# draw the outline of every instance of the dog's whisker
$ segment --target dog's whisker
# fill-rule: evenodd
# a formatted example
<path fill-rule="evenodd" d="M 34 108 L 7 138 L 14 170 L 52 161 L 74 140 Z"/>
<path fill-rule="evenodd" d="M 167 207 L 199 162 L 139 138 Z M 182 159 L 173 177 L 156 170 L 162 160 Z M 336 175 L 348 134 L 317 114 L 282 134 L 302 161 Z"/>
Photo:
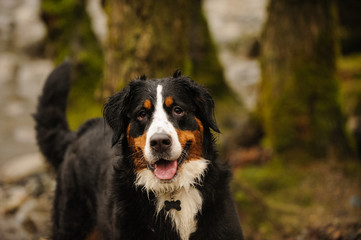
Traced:
<path fill-rule="evenodd" d="M 143 152 L 141 149 L 139 150 L 134 152 L 128 155 L 128 158 L 136 156 L 137 154 L 141 154 L 141 157 L 144 157 Z"/>

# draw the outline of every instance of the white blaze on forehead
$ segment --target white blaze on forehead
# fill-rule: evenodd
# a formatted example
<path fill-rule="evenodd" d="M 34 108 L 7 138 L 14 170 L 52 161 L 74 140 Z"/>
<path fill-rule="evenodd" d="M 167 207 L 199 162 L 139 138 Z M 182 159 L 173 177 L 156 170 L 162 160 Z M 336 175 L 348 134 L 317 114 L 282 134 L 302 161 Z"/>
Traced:
<path fill-rule="evenodd" d="M 157 91 L 155 109 L 152 118 L 150 126 L 147 132 L 146 141 L 144 152 L 145 159 L 151 163 L 153 163 L 159 159 L 155 159 L 152 153 L 150 145 L 150 139 L 154 134 L 159 133 L 163 133 L 169 135 L 171 138 L 172 143 L 171 148 L 169 154 L 169 160 L 174 160 L 178 159 L 182 151 L 182 148 L 178 138 L 177 132 L 172 124 L 168 119 L 168 117 L 163 106 L 164 101 L 162 94 L 163 88 L 162 84 L 157 86 Z"/>

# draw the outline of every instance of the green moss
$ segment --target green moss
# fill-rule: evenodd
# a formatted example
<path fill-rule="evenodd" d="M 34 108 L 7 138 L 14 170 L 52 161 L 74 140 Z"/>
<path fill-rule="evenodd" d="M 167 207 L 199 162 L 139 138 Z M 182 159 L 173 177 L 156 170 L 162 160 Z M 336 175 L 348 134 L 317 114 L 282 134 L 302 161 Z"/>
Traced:
<path fill-rule="evenodd" d="M 86 120 L 91 117 L 101 116 L 101 110 L 102 100 L 96 99 L 95 94 L 100 85 L 102 79 L 104 60 L 102 49 L 94 34 L 91 29 L 90 20 L 85 10 L 85 1 L 65 0 L 60 1 L 52 0 L 43 0 L 41 5 L 42 15 L 48 29 L 48 34 L 46 48 L 48 56 L 54 59 L 55 63 L 59 64 L 65 60 L 70 59 L 73 65 L 73 85 L 70 92 L 69 101 L 68 113 L 70 125 L 72 129 L 76 128 Z"/>
<path fill-rule="evenodd" d="M 314 202 L 309 191 L 300 191 L 300 186 L 303 180 L 304 176 L 302 169 L 284 164 L 284 162 L 276 159 L 264 166 L 253 166 L 240 169 L 235 172 L 232 188 L 246 236 L 254 236 L 256 232 L 260 239 L 282 239 L 283 237 L 278 229 L 282 229 L 282 233 L 294 231 L 297 227 L 297 221 L 298 213 L 304 208 L 311 206 Z"/>
<path fill-rule="evenodd" d="M 335 33 L 335 4 L 328 2 L 320 2 L 315 5 L 308 2 L 298 1 L 299 8 L 285 0 L 280 2 L 271 1 L 268 20 L 265 28 L 261 61 L 262 77 L 261 101 L 260 108 L 268 143 L 277 153 L 290 152 L 295 149 L 299 152 L 303 150 L 307 155 L 319 158 L 328 155 L 331 149 L 335 149 L 339 156 L 350 150 L 345 127 L 345 118 L 342 111 L 339 90 L 339 82 L 335 75 L 336 67 L 337 47 Z M 319 18 L 303 18 L 316 9 L 322 9 L 317 16 Z M 289 31 L 291 27 L 302 29 L 294 34 Z M 286 33 L 282 39 L 275 37 L 282 32 Z M 281 21 L 281 19 L 288 19 L 288 21 Z M 294 15 L 295 11 L 299 14 Z"/>
<path fill-rule="evenodd" d="M 260 167 L 259 166 L 249 167 L 244 169 L 238 173 L 238 177 L 250 184 L 253 187 L 259 190 L 261 193 L 266 195 L 281 190 L 293 188 L 298 184 L 300 179 L 298 174 L 295 172 L 289 172 L 287 168 L 288 167 L 283 164 L 282 160 L 273 160 L 270 164 Z"/>
<path fill-rule="evenodd" d="M 318 68 L 311 65 L 304 64 L 294 66 L 284 85 L 278 91 L 277 96 L 273 91 L 271 86 L 265 85 L 263 89 L 263 101 L 267 102 L 267 106 L 263 110 L 263 117 L 268 138 L 271 145 L 277 152 L 281 152 L 291 148 L 297 148 L 304 149 L 312 155 L 319 157 L 325 156 L 330 145 L 337 136 L 344 140 L 345 136 L 342 132 L 345 120 L 341 111 L 340 101 L 338 89 L 339 88 L 337 79 L 326 69 Z M 282 72 L 273 77 L 282 79 L 281 75 L 288 76 Z M 270 81 L 269 76 L 265 76 L 264 82 Z"/>
<path fill-rule="evenodd" d="M 341 88 L 341 93 L 342 101 L 344 105 L 344 108 L 348 116 L 357 116 L 361 115 L 361 68 L 360 64 L 361 60 L 361 54 L 354 54 L 356 55 L 344 56 L 339 59 L 339 75 L 342 81 Z"/>
<path fill-rule="evenodd" d="M 341 57 L 338 62 L 338 66 L 341 72 L 347 72 L 353 74 L 350 76 L 361 77 L 361 65 L 360 67 L 361 59 L 361 54 L 359 53 L 360 54 L 355 54 Z"/>

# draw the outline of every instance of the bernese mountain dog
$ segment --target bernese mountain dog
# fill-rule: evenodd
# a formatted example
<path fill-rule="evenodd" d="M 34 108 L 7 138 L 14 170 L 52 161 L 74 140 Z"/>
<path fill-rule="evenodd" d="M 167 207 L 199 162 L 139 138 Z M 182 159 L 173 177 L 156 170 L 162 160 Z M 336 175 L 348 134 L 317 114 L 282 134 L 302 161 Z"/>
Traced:
<path fill-rule="evenodd" d="M 121 91 L 110 97 L 104 108 L 104 117 L 90 120 L 84 124 L 75 132 L 69 130 L 66 115 L 67 96 L 71 85 L 71 63 L 63 63 L 50 74 L 46 82 L 34 117 L 36 122 L 37 141 L 41 151 L 46 158 L 56 169 L 57 181 L 53 205 L 51 239 L 58 240 L 106 240 L 111 239 L 136 240 L 238 240 L 243 239 L 236 209 L 231 196 L 229 184 L 231 173 L 227 165 L 218 159 L 212 131 L 219 132 L 213 115 L 214 103 L 208 91 L 177 71 L 170 77 L 148 80 L 143 76 L 133 81 Z"/>

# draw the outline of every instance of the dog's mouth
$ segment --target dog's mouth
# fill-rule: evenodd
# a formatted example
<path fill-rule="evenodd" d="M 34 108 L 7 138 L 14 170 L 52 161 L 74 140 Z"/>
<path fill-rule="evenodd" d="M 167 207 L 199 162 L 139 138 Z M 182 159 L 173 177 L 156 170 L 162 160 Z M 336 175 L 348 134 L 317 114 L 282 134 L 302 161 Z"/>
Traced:
<path fill-rule="evenodd" d="M 154 175 L 160 180 L 170 180 L 174 178 L 177 172 L 178 166 L 177 161 L 175 160 L 171 161 L 169 160 L 159 159 L 154 165 Z"/>
<path fill-rule="evenodd" d="M 188 154 L 189 149 L 192 143 L 191 141 L 188 141 L 185 145 L 181 154 L 178 159 L 174 160 L 161 159 L 157 160 L 154 164 L 147 164 L 148 167 L 154 174 L 158 179 L 165 182 L 169 181 L 173 179 L 177 176 L 177 173 L 179 168 L 184 162 Z"/>

